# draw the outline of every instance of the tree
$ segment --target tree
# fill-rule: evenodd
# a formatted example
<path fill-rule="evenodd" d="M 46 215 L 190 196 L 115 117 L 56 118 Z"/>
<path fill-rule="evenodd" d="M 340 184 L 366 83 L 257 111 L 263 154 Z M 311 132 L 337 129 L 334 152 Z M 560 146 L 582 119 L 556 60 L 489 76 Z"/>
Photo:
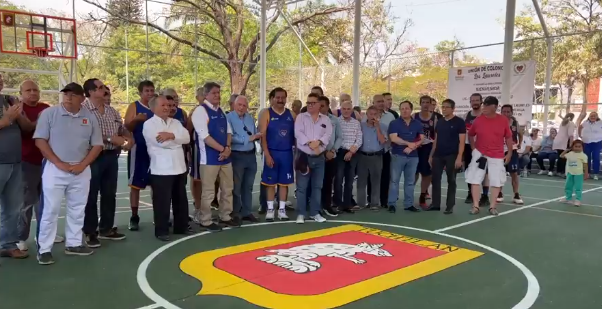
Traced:
<path fill-rule="evenodd" d="M 231 92 L 245 94 L 250 78 L 256 71 L 257 63 L 266 59 L 260 59 L 258 48 L 260 35 L 257 27 L 259 16 L 257 7 L 247 7 L 243 0 L 174 0 L 170 13 L 167 17 L 173 27 L 169 28 L 149 19 L 148 23 L 140 18 L 133 16 L 123 16 L 95 0 L 83 0 L 107 13 L 107 16 L 94 19 L 103 20 L 120 19 L 127 23 L 148 26 L 162 33 L 177 43 L 189 46 L 199 53 L 217 60 L 226 68 L 229 73 Z M 291 22 L 294 27 L 309 22 L 318 17 L 348 10 L 350 7 L 338 7 L 310 2 L 305 9 L 296 14 Z M 279 24 L 280 10 L 274 10 L 273 15 L 268 18 L 266 28 L 270 37 L 266 50 L 270 50 L 283 34 L 289 30 L 291 26 Z M 268 1 L 269 5 L 276 8 L 284 9 L 282 2 Z"/>

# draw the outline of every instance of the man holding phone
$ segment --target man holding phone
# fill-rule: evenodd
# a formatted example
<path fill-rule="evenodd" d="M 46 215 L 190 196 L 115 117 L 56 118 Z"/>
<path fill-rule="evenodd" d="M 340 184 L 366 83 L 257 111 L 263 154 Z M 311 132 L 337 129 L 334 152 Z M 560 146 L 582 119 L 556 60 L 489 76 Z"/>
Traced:
<path fill-rule="evenodd" d="M 509 163 L 511 158 L 512 152 L 508 152 L 504 157 L 504 142 L 508 145 L 513 145 L 512 137 L 507 118 L 501 115 L 496 113 L 499 102 L 495 97 L 489 96 L 483 101 L 482 116 L 475 119 L 468 133 L 470 143 L 472 151 L 472 159 L 465 173 L 467 183 L 471 184 L 471 191 L 473 199 L 473 205 L 470 214 L 479 214 L 479 187 L 486 176 L 493 196 L 497 197 L 506 180 L 506 171 L 505 164 Z M 496 207 L 497 201 L 493 198 L 488 212 L 492 215 L 498 215 Z"/>

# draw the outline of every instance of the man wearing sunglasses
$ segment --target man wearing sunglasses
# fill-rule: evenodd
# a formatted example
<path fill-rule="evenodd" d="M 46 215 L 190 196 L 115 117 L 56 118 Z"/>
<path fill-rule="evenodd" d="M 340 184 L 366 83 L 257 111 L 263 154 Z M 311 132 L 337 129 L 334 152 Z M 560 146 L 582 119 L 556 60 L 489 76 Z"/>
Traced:
<path fill-rule="evenodd" d="M 86 244 L 91 248 L 97 248 L 101 246 L 99 239 L 110 240 L 125 240 L 125 235 L 119 233 L 113 228 L 116 208 L 116 196 L 119 166 L 118 158 L 122 149 L 128 151 L 134 143 L 125 129 L 119 112 L 112 107 L 106 104 L 107 89 L 103 82 L 94 78 L 85 81 L 83 86 L 86 99 L 83 104 L 98 120 L 104 143 L 102 151 L 90 166 L 91 170 L 90 189 L 86 206 L 83 230 L 86 237 Z M 100 192 L 100 223 L 98 211 L 98 196 Z"/>
<path fill-rule="evenodd" d="M 262 134 L 258 132 L 254 124 L 254 119 L 248 112 L 248 102 L 246 96 L 237 96 L 232 106 L 234 110 L 226 115 L 232 129 L 232 163 L 234 184 L 233 197 L 233 216 L 242 221 L 255 222 L 259 221 L 252 213 L 252 197 L 253 185 L 257 169 L 255 142 L 261 138 Z"/>

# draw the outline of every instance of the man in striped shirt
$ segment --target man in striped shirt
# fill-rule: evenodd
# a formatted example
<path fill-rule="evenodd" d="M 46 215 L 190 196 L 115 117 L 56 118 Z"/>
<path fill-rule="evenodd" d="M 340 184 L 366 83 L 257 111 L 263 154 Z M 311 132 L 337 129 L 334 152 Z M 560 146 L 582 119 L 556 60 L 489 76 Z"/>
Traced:
<path fill-rule="evenodd" d="M 337 170 L 335 180 L 334 203 L 339 206 L 339 210 L 348 213 L 353 213 L 352 206 L 352 192 L 357 162 L 357 158 L 356 154 L 363 142 L 360 122 L 351 116 L 354 112 L 352 104 L 346 101 L 341 104 L 341 115 L 339 119 L 342 135 L 342 142 L 336 156 Z M 344 188 L 342 191 L 343 185 L 344 181 Z"/>
<path fill-rule="evenodd" d="M 116 196 L 119 164 L 118 157 L 122 149 L 129 150 L 134 143 L 126 129 L 124 128 L 121 116 L 118 111 L 106 103 L 107 87 L 99 80 L 94 78 L 84 81 L 84 94 L 87 98 L 83 105 L 97 118 L 102 134 L 104 144 L 103 150 L 91 165 L 91 172 L 90 189 L 86 206 L 83 231 L 86 236 L 86 244 L 91 248 L 97 248 L 101 246 L 99 239 L 114 240 L 125 240 L 125 235 L 118 233 L 114 228 L 114 219 L 116 208 Z M 97 210 L 97 201 L 100 192 L 100 222 Z"/>

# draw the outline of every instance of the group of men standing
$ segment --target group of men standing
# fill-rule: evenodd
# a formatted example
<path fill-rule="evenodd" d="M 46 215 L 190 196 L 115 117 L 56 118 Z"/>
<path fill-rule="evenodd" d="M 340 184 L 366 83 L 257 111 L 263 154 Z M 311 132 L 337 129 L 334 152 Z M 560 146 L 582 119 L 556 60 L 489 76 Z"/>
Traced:
<path fill-rule="evenodd" d="M 69 255 L 89 255 L 102 244 L 100 240 L 125 240 L 114 225 L 119 158 L 122 150 L 128 151 L 128 172 L 132 216 L 127 229 L 139 231 L 140 190 L 151 187 L 156 238 L 168 242 L 170 226 L 175 234 L 192 234 L 189 222 L 193 221 L 209 231 L 219 231 L 224 226 L 240 226 L 244 221 L 259 222 L 252 212 L 252 190 L 257 171 L 256 144 L 261 143 L 264 164 L 260 181 L 266 197 L 265 221 L 289 220 L 286 210 L 289 186 L 296 183 L 297 223 L 304 223 L 306 219 L 324 223 L 324 215 L 333 217 L 367 208 L 376 211 L 385 208 L 392 213 L 396 212 L 400 181 L 403 175 L 403 206 L 406 211 L 440 210 L 442 172 L 447 173 L 448 189 L 445 214 L 452 213 L 455 204 L 456 174 L 464 161 L 472 200 L 477 202 L 471 213 L 478 213 L 478 201 L 488 200 L 486 192 L 479 200 L 479 186 L 486 177 L 496 197 L 505 182 L 503 140 L 509 145 L 515 145 L 507 118 L 496 114 L 497 100 L 475 94 L 470 98 L 473 109 L 464 119 L 454 116 L 455 102 L 448 99 L 441 103 L 442 114 L 435 112 L 436 101 L 428 96 L 420 97 L 420 112 L 413 114 L 413 104 L 406 100 L 399 105 L 399 115 L 392 108 L 391 93 L 374 95 L 372 104 L 363 115 L 355 110 L 349 95 L 341 94 L 340 106 L 334 106 L 320 87 L 314 87 L 301 110 L 293 111 L 286 108 L 287 91 L 277 87 L 269 93 L 270 106 L 260 112 L 257 126 L 248 111 L 248 100 L 243 96 L 232 96 L 229 113 L 220 108 L 221 86 L 211 81 L 195 92 L 198 103 L 189 116 L 179 106 L 179 99 L 174 89 L 165 89 L 158 95 L 152 82 L 143 80 L 138 87 L 140 99 L 129 105 L 124 120 L 110 104 L 110 91 L 99 79 L 89 79 L 81 86 L 73 82 L 62 89 L 62 103 L 52 107 L 40 102 L 40 90 L 32 80 L 21 83 L 21 100 L 7 96 L 1 96 L 0 139 L 3 145 L 22 144 L 21 148 L 4 147 L 0 152 L 1 223 L 0 234 L 1 256 L 23 259 L 28 256 L 26 242 L 34 209 L 38 220 L 36 236 L 38 262 L 43 265 L 55 263 L 51 251 L 53 243 L 64 241 L 56 232 L 62 198 L 66 200 L 65 253 Z M 189 217 L 186 189 L 189 174 L 195 212 Z M 414 206 L 414 186 L 422 176 L 419 207 Z M 218 218 L 214 221 L 211 211 L 219 191 Z M 432 204 L 427 206 L 428 190 L 432 184 Z M 356 177 L 358 201 L 353 200 L 353 187 Z M 509 164 L 513 151 L 508 150 L 505 159 Z M 497 214 L 493 200 L 489 213 Z M 97 209 L 100 194 L 100 214 Z"/>

